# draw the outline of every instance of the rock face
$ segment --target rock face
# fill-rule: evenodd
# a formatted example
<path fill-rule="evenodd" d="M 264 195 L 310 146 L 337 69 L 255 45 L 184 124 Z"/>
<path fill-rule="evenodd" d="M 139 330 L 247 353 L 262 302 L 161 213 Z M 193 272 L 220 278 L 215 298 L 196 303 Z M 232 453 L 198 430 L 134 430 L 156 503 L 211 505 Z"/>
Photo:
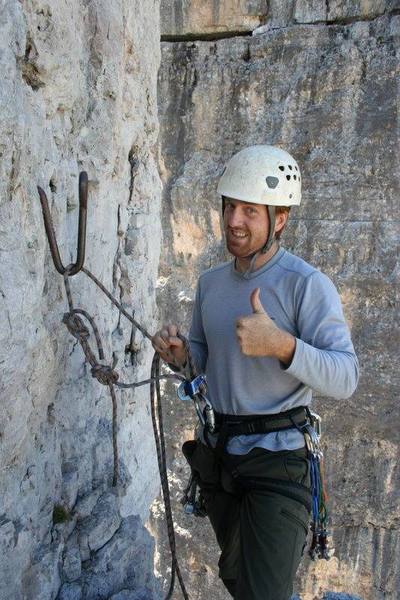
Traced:
<path fill-rule="evenodd" d="M 368 600 L 397 599 L 400 588 L 399 544 L 400 488 L 398 414 L 398 386 L 396 316 L 399 175 L 398 170 L 397 94 L 400 23 L 397 2 L 271 1 L 265 25 L 253 35 L 220 40 L 163 43 L 159 85 L 159 105 L 161 129 L 161 173 L 164 185 L 163 208 L 163 246 L 159 285 L 159 301 L 165 321 L 176 321 L 186 332 L 198 273 L 225 258 L 219 218 L 220 204 L 215 187 L 227 158 L 244 146 L 259 143 L 279 144 L 294 154 L 303 171 L 303 205 L 292 213 L 282 244 L 328 274 L 338 287 L 361 365 L 362 377 L 356 394 L 344 402 L 316 396 L 314 406 L 323 417 L 327 477 L 330 499 L 335 556 L 328 563 L 303 561 L 296 586 L 302 600 L 321 599 L 327 592 L 349 594 Z M 187 578 L 196 597 L 226 598 L 226 594 L 217 582 L 216 568 L 217 552 L 209 528 L 181 515 L 182 534 L 179 540 Z M 187 407 L 178 406 L 173 398 L 169 409 L 171 434 L 182 439 L 191 435 Z M 179 489 L 188 471 L 178 456 L 172 465 Z M 197 3 L 182 3 L 187 11 Z"/>
<path fill-rule="evenodd" d="M 268 18 L 266 24 L 267 28 L 273 28 L 286 27 L 295 24 L 323 23 L 346 24 L 357 21 L 364 20 L 371 20 L 379 16 L 390 13 L 399 8 L 398 0 L 331 0 L 327 1 L 323 0 L 269 0 L 269 5 Z"/>
<path fill-rule="evenodd" d="M 169 38 L 176 36 L 221 36 L 227 33 L 251 31 L 264 23 L 268 12 L 268 0 L 197 0 L 193 1 L 177 0 L 161 0 L 161 35 Z"/>
<path fill-rule="evenodd" d="M 362 20 L 369 20 L 390 13 L 400 8 L 398 0 L 239 0 L 161 0 L 161 32 L 163 40 L 178 38 L 189 37 L 204 39 L 208 37 L 213 38 L 249 33 L 261 27 L 264 31 L 299 24 L 324 23 L 349 23 Z"/>
<path fill-rule="evenodd" d="M 0 600 L 44 600 L 58 598 L 107 598 L 115 594 L 141 593 L 146 599 L 153 595 L 152 541 L 142 526 L 158 484 L 148 405 L 148 388 L 117 393 L 117 435 L 120 475 L 118 486 L 113 489 L 112 405 L 107 388 L 93 380 L 79 345 L 60 322 L 67 306 L 62 277 L 54 269 L 45 234 L 37 189 L 38 184 L 47 192 L 63 263 L 75 261 L 78 214 L 78 172 L 86 169 L 89 179 L 86 265 L 150 331 L 154 330 L 154 286 L 158 264 L 160 224 L 159 216 L 160 184 L 155 157 L 158 132 L 156 80 L 160 57 L 158 3 L 133 0 L 79 2 L 74 0 L 24 3 L 2 0 L 0 6 L 1 119 L 0 124 L 0 337 L 0 435 L 1 439 L 0 520 Z M 115 359 L 122 381 L 134 381 L 148 377 L 151 345 L 135 332 L 132 339 L 135 352 L 124 354 L 131 337 L 131 326 L 82 273 L 69 280 L 75 304 L 94 316 L 101 333 L 107 365 Z"/>

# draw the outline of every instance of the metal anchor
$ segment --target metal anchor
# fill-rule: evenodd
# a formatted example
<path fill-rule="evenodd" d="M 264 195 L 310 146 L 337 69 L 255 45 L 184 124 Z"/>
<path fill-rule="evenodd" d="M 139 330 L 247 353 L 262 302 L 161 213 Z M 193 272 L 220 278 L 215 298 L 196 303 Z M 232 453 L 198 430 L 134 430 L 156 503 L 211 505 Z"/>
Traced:
<path fill-rule="evenodd" d="M 46 194 L 41 187 L 37 187 L 41 203 L 45 228 L 53 260 L 56 270 L 62 275 L 72 276 L 76 274 L 82 269 L 85 258 L 86 225 L 87 217 L 88 179 L 87 172 L 83 171 L 79 175 L 79 219 L 78 230 L 77 253 L 76 262 L 64 267 L 62 263 L 57 243 L 53 224 Z"/>

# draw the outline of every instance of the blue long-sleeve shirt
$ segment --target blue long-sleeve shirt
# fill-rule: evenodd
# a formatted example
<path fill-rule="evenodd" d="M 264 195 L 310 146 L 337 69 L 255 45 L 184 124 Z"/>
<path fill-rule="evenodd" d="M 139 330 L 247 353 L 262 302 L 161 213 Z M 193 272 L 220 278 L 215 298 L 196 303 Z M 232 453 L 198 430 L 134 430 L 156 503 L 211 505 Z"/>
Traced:
<path fill-rule="evenodd" d="M 348 398 L 355 390 L 358 380 L 358 362 L 344 317 L 338 292 L 329 278 L 298 257 L 281 248 L 266 264 L 246 277 L 235 269 L 233 261 L 211 268 L 199 277 L 189 338 L 192 352 L 199 371 L 206 373 L 210 400 L 217 412 L 240 415 L 277 413 L 298 406 L 310 405 L 313 389 L 324 395 L 340 399 Z M 292 334 L 296 339 L 296 349 L 290 365 L 286 367 L 273 357 L 253 357 L 242 354 L 236 334 L 236 318 L 251 314 L 250 294 L 255 287 L 260 287 L 260 297 L 263 307 L 278 327 Z M 229 439 L 227 451 L 234 454 L 244 454 L 254 447 L 263 447 L 269 450 L 295 449 L 304 446 L 304 439 L 297 429 L 268 434 L 241 436 Z"/>

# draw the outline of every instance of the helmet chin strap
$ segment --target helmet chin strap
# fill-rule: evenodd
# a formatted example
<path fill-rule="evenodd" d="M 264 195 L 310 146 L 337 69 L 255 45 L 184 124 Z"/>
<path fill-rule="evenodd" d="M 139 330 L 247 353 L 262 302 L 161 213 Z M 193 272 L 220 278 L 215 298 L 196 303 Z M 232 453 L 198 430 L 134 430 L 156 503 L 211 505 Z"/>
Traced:
<path fill-rule="evenodd" d="M 269 218 L 269 232 L 268 237 L 265 243 L 261 248 L 245 257 L 246 258 L 251 258 L 251 261 L 249 267 L 246 271 L 243 276 L 247 280 L 254 269 L 254 265 L 257 258 L 260 254 L 265 254 L 272 246 L 275 240 L 275 225 L 276 219 L 275 210 L 275 206 L 267 205 L 267 209 Z"/>
<path fill-rule="evenodd" d="M 269 233 L 268 238 L 265 244 L 261 250 L 261 253 L 266 253 L 272 246 L 275 240 L 275 231 L 276 217 L 275 206 L 268 205 L 267 207 L 269 219 Z"/>

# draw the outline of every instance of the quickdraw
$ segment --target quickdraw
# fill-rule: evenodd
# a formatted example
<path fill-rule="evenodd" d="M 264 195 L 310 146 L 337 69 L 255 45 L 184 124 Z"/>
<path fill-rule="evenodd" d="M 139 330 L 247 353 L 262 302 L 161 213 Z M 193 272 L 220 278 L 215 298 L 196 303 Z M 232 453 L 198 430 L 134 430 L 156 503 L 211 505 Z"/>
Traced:
<path fill-rule="evenodd" d="M 312 490 L 312 521 L 311 525 L 312 539 L 308 553 L 313 561 L 317 558 L 329 560 L 331 551 L 328 546 L 328 537 L 329 533 L 326 528 L 328 516 L 327 503 L 328 499 L 325 486 L 323 468 L 323 453 L 320 445 L 321 433 L 321 418 L 316 414 L 308 410 L 309 423 L 299 426 L 298 429 L 303 433 L 308 453 L 308 457 L 310 462 L 311 486 Z"/>

